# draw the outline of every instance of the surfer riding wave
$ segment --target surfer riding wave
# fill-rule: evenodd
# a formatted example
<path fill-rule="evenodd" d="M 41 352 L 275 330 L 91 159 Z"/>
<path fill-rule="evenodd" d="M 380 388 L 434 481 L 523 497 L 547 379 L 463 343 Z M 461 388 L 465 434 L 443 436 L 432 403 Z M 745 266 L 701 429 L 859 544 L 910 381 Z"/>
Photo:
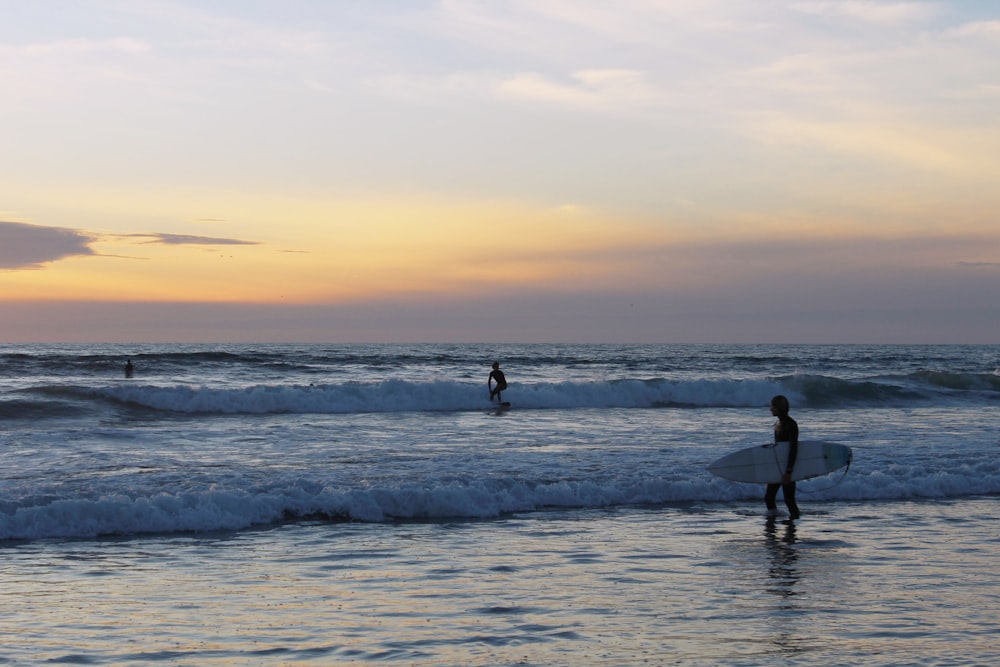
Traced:
<path fill-rule="evenodd" d="M 502 402 L 501 392 L 507 389 L 507 384 L 504 373 L 500 369 L 499 361 L 492 364 L 492 370 L 489 375 L 488 384 L 490 392 L 490 400 L 492 401 L 495 397 L 498 401 Z M 492 386 L 495 380 L 496 386 Z"/>

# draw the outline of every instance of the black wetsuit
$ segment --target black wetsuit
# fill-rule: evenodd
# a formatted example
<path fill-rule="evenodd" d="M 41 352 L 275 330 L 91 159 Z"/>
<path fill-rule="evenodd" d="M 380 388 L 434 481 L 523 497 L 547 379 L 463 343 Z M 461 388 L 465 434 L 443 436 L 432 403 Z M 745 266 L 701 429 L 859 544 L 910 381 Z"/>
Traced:
<path fill-rule="evenodd" d="M 507 389 L 507 385 L 504 374 L 498 367 L 497 369 L 492 370 L 489 376 L 488 384 L 491 388 L 490 393 L 491 401 L 494 395 L 499 396 L 501 392 Z M 491 386 L 494 379 L 497 383 L 495 389 Z"/>
<path fill-rule="evenodd" d="M 774 427 L 775 442 L 790 442 L 788 461 L 784 472 L 791 473 L 794 468 L 798 452 L 799 427 L 796 421 L 788 415 L 780 415 Z M 800 513 L 795 498 L 796 483 L 793 481 L 786 484 L 776 483 L 766 485 L 765 502 L 768 510 L 776 510 L 776 500 L 778 489 L 782 490 L 785 503 L 792 519 L 798 518 Z"/>

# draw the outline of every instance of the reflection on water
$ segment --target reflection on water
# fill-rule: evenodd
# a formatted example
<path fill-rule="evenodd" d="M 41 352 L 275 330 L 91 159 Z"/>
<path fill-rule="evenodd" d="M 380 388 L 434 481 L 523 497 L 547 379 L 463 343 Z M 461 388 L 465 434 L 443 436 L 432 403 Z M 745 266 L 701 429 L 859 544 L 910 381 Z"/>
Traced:
<path fill-rule="evenodd" d="M 220 536 L 200 534 L 11 544 L 1 549 L 0 635 L 18 638 L 0 648 L 0 664 L 192 664 L 226 666 L 283 662 L 310 665 L 386 663 L 418 666 L 523 664 L 596 666 L 643 664 L 701 665 L 849 665 L 950 664 L 999 664 L 997 608 L 1000 566 L 996 518 L 1000 513 L 1000 497 L 948 502 L 830 504 L 795 525 L 749 513 L 662 508 L 538 512 L 488 521 L 361 523 L 304 522 Z"/>
<path fill-rule="evenodd" d="M 764 534 L 764 541 L 769 557 L 769 562 L 767 570 L 768 578 L 765 584 L 765 591 L 778 598 L 771 611 L 771 628 L 774 634 L 769 641 L 781 655 L 788 656 L 798 655 L 807 650 L 808 638 L 797 630 L 800 610 L 795 598 L 798 594 L 795 588 L 800 582 L 799 552 L 795 525 L 793 521 L 778 521 L 771 516 L 765 523 Z"/>
<path fill-rule="evenodd" d="M 796 594 L 794 587 L 798 583 L 800 574 L 797 565 L 799 556 L 797 547 L 796 528 L 794 522 L 790 521 L 778 522 L 772 517 L 767 520 L 764 531 L 765 541 L 770 557 L 770 566 L 768 572 L 771 579 L 767 592 L 786 597 L 790 597 Z"/>

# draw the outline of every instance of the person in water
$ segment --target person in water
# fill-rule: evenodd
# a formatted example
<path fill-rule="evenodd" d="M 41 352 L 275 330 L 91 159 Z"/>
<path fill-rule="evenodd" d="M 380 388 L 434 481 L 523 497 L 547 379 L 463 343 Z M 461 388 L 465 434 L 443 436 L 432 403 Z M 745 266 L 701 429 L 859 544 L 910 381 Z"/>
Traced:
<path fill-rule="evenodd" d="M 507 389 L 507 384 L 504 373 L 500 369 L 499 361 L 492 364 L 492 370 L 489 375 L 488 384 L 490 391 L 490 400 L 492 401 L 495 396 L 498 401 L 502 402 L 501 392 Z M 496 387 L 492 386 L 494 381 L 496 381 Z"/>
<path fill-rule="evenodd" d="M 134 367 L 131 360 L 129 359 L 126 364 L 124 368 L 124 373 L 126 378 L 130 378 L 133 377 L 134 371 Z"/>
<path fill-rule="evenodd" d="M 798 454 L 799 428 L 797 422 L 789 416 L 790 407 L 788 399 L 782 395 L 778 395 L 772 398 L 770 405 L 771 412 L 777 419 L 774 428 L 774 442 L 789 442 L 789 453 L 787 463 L 780 483 L 772 483 L 767 485 L 765 495 L 765 501 L 768 511 L 773 515 L 777 510 L 776 501 L 778 490 L 782 490 L 785 503 L 789 511 L 790 519 L 799 519 L 800 513 L 795 498 L 796 484 L 791 477 Z"/>

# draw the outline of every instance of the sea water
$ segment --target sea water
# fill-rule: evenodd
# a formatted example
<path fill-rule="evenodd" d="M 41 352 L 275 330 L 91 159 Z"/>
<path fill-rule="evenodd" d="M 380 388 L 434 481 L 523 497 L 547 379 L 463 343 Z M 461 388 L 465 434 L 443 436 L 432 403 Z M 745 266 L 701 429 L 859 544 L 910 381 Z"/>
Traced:
<path fill-rule="evenodd" d="M 0 354 L 0 664 L 339 665 L 700 665 L 723 664 L 992 665 L 1000 656 L 1000 346 L 276 345 L 2 345 Z M 804 439 L 842 442 L 855 450 L 849 469 L 798 484 L 801 520 L 765 516 L 760 487 L 716 479 L 704 467 L 726 452 L 771 440 L 770 397 L 787 394 Z M 493 360 L 507 373 L 509 412 L 489 402 L 486 379 Z M 134 378 L 123 377 L 127 358 L 136 365 Z"/>

